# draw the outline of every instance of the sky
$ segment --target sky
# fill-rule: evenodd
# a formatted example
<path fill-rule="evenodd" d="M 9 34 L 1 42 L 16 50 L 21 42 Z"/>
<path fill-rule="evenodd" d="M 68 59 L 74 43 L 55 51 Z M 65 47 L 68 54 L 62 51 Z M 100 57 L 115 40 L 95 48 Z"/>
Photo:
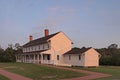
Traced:
<path fill-rule="evenodd" d="M 57 33 L 55 32 L 62 31 L 74 42 L 73 47 L 80 47 L 80 48 L 84 46 L 87 47 L 101 48 L 108 47 L 109 45 L 114 43 L 119 45 L 120 47 L 120 0 L 0 0 L 0 46 L 3 48 L 7 48 L 9 43 L 10 44 L 20 43 L 21 46 L 29 41 L 29 35 L 33 35 L 33 39 L 39 38 L 44 36 L 44 29 L 49 29 L 50 34 Z"/>

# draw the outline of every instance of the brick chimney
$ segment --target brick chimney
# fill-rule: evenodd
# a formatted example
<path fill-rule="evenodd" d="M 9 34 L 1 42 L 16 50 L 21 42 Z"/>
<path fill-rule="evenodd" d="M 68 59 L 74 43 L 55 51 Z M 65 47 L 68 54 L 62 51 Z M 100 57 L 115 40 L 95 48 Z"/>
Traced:
<path fill-rule="evenodd" d="M 47 29 L 45 29 L 45 37 L 49 35 L 49 30 Z"/>
<path fill-rule="evenodd" d="M 33 36 L 31 34 L 29 37 L 29 41 L 32 41 L 33 40 Z"/>

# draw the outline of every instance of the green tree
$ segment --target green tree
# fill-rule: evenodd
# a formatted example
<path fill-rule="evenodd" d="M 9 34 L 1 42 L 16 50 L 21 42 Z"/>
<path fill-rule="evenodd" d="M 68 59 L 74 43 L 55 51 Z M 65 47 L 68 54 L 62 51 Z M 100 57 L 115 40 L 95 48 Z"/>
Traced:
<path fill-rule="evenodd" d="M 112 44 L 109 46 L 107 47 L 110 48 L 117 49 L 118 47 L 118 45 L 116 44 Z"/>
<path fill-rule="evenodd" d="M 0 48 L 0 62 L 15 62 L 16 60 L 15 55 L 18 54 L 22 53 L 22 48 L 19 44 L 19 43 L 14 44 L 16 45 L 10 44 L 8 45 L 8 49 L 7 47 L 4 51 L 4 49 Z"/>

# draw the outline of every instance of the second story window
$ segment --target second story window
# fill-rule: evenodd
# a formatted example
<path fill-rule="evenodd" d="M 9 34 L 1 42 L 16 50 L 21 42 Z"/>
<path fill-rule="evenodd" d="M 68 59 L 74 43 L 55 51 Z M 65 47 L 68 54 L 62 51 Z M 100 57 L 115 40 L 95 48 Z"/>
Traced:
<path fill-rule="evenodd" d="M 48 50 L 50 47 L 48 43 L 48 45 Z"/>
<path fill-rule="evenodd" d="M 36 50 L 36 45 L 34 48 L 35 52 Z"/>
<path fill-rule="evenodd" d="M 40 51 L 40 47 L 39 45 L 39 49 Z"/>
<path fill-rule="evenodd" d="M 44 49 L 44 43 L 43 45 L 43 51 Z"/>
<path fill-rule="evenodd" d="M 28 49 L 28 53 L 30 50 L 30 46 Z"/>
<path fill-rule="evenodd" d="M 32 52 L 33 51 L 33 47 L 31 47 Z"/>

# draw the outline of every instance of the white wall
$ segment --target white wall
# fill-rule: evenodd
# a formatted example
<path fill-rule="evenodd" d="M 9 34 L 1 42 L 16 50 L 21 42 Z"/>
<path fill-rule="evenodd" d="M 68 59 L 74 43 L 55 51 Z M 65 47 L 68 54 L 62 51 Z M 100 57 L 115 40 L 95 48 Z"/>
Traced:
<path fill-rule="evenodd" d="M 95 67 L 99 66 L 99 55 L 100 55 L 97 51 L 92 48 L 90 49 L 86 52 L 85 53 L 85 65 L 83 65 L 87 67 L 88 66 L 97 66 Z"/>
<path fill-rule="evenodd" d="M 51 41 L 51 49 L 54 49 L 55 54 L 52 56 L 53 61 L 54 60 L 56 65 L 64 64 L 65 63 L 63 54 L 70 50 L 71 50 L 72 44 L 71 45 L 72 41 L 62 32 L 60 32 L 60 33 L 56 35 L 50 39 Z M 59 55 L 59 60 L 57 60 L 57 55 Z"/>
<path fill-rule="evenodd" d="M 68 64 L 75 66 L 84 66 L 84 55 L 82 53 L 81 58 L 79 61 L 79 54 L 72 54 L 68 55 L 70 54 L 66 54 L 64 55 L 65 61 L 65 63 Z M 69 61 L 69 55 L 71 59 Z"/>

